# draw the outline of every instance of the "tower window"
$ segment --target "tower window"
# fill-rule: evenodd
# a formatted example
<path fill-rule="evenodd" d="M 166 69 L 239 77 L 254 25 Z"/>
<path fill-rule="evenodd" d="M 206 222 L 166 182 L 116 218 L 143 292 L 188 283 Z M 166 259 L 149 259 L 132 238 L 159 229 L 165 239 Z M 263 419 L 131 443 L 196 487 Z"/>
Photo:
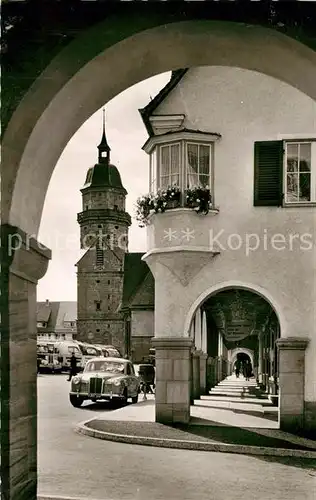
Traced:
<path fill-rule="evenodd" d="M 100 329 L 96 329 L 96 332 L 100 332 Z"/>
<path fill-rule="evenodd" d="M 110 324 L 108 324 L 107 327 L 110 328 Z"/>
<path fill-rule="evenodd" d="M 96 301 L 95 303 L 96 305 L 96 309 L 97 311 L 101 310 L 101 302 L 100 301 Z"/>
<path fill-rule="evenodd" d="M 110 282 L 112 281 L 108 280 L 108 284 L 112 283 Z"/>
<path fill-rule="evenodd" d="M 85 210 L 89 210 L 89 205 L 86 205 L 85 208 Z"/>
<path fill-rule="evenodd" d="M 115 229 L 118 229 L 118 226 L 115 226 Z"/>
<path fill-rule="evenodd" d="M 102 228 L 102 225 L 98 225 L 98 228 Z"/>
<path fill-rule="evenodd" d="M 96 280 L 96 283 L 100 283 L 100 280 Z"/>
<path fill-rule="evenodd" d="M 108 294 L 108 299 L 110 299 L 110 294 Z"/>
<path fill-rule="evenodd" d="M 118 211 L 118 205 L 114 205 L 114 210 L 117 211 Z"/>

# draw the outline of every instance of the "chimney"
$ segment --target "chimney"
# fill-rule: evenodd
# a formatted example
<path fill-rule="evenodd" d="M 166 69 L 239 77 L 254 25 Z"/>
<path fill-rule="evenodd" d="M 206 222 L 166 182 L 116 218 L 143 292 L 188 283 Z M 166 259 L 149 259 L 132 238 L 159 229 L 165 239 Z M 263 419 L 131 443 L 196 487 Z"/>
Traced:
<path fill-rule="evenodd" d="M 49 306 L 49 299 L 46 299 L 46 306 Z"/>

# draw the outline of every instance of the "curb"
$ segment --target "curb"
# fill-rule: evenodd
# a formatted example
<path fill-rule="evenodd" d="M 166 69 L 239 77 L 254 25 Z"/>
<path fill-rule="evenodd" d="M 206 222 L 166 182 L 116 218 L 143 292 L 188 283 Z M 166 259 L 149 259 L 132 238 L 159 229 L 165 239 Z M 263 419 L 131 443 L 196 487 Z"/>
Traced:
<path fill-rule="evenodd" d="M 118 434 L 92 429 L 86 425 L 92 420 L 90 420 L 77 424 L 73 430 L 77 433 L 99 439 L 130 444 L 167 448 L 202 451 L 209 452 L 216 452 L 265 456 L 294 457 L 316 459 L 316 451 L 277 448 L 252 446 L 248 445 L 240 445 L 220 443 L 215 443 L 200 441 L 182 441 L 174 439 L 167 439 L 141 436 L 137 436 Z"/>
<path fill-rule="evenodd" d="M 93 499 L 89 497 L 73 497 L 53 495 L 48 495 L 42 494 L 44 495 L 39 495 L 37 496 L 37 500 L 101 500 L 99 499 Z"/>

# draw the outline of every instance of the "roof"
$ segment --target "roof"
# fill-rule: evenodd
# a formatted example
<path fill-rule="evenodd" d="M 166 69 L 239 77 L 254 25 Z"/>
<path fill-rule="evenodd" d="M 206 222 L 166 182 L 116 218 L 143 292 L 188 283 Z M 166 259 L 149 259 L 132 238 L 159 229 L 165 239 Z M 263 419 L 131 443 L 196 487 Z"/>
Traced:
<path fill-rule="evenodd" d="M 37 322 L 46 322 L 47 326 L 42 328 L 38 327 L 38 332 L 54 332 L 57 330 L 69 330 L 69 328 L 65 327 L 63 323 L 65 321 L 76 321 L 77 317 L 77 301 L 64 301 L 58 302 L 52 301 L 54 302 L 37 302 Z"/>
<path fill-rule="evenodd" d="M 77 318 L 77 302 L 75 301 L 63 301 L 59 303 L 59 307 L 57 316 L 56 321 L 56 329 L 60 330 L 64 330 L 65 329 L 69 330 L 69 327 L 64 327 L 64 322 L 76 322 Z"/>
<path fill-rule="evenodd" d="M 173 135 L 181 133 L 200 134 L 215 136 L 219 137 L 220 138 L 222 137 L 220 133 L 216 132 L 205 131 L 198 129 L 192 129 L 184 127 L 182 127 L 176 130 L 170 130 L 158 136 L 159 137 L 161 138 L 162 136 Z M 142 149 L 145 149 L 148 143 L 153 140 L 153 136 L 150 136 L 142 147 Z"/>
<path fill-rule="evenodd" d="M 42 302 L 41 303 L 37 303 L 37 322 L 45 322 L 47 323 L 49 319 L 51 312 L 50 302 Z"/>
<path fill-rule="evenodd" d="M 122 184 L 120 173 L 115 165 L 110 164 L 106 163 L 98 163 L 89 169 L 87 173 L 85 183 L 81 191 L 88 188 L 98 187 L 113 188 L 123 190 L 126 194 L 126 191 Z"/>
<path fill-rule="evenodd" d="M 169 82 L 163 88 L 144 108 L 139 109 L 142 118 L 145 126 L 149 135 L 150 136 L 155 135 L 151 124 L 149 118 L 155 110 L 159 105 L 175 87 L 180 81 L 184 75 L 188 70 L 188 68 L 185 69 L 179 69 L 172 72 L 171 78 Z"/>
<path fill-rule="evenodd" d="M 49 302 L 47 306 L 47 302 L 41 302 L 37 303 L 37 318 L 41 317 L 43 309 L 45 312 L 45 307 L 49 309 L 50 310 L 49 317 L 47 321 L 47 326 L 44 328 L 38 327 L 38 331 L 50 332 L 54 332 L 56 327 L 57 318 L 59 306 L 60 302 Z M 38 322 L 42 322 L 46 320 L 37 319 Z"/>
<path fill-rule="evenodd" d="M 155 290 L 155 286 L 154 277 L 149 269 L 144 279 L 140 284 L 131 298 L 129 302 L 130 308 L 147 308 L 154 309 Z"/>
<path fill-rule="evenodd" d="M 150 271 L 147 264 L 142 259 L 143 253 L 128 253 L 125 255 L 124 268 L 123 297 L 120 309 L 128 308 L 130 305 L 130 301 L 145 278 Z"/>

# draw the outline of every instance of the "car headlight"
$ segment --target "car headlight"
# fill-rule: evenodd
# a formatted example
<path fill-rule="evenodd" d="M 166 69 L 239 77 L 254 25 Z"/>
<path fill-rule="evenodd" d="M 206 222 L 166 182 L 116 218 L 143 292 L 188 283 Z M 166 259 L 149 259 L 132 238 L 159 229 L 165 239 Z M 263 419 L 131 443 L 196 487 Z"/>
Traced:
<path fill-rule="evenodd" d="M 114 386 L 120 386 L 121 384 L 121 380 L 117 379 L 113 379 L 115 380 L 111 381 L 111 384 Z"/>
<path fill-rule="evenodd" d="M 78 384 L 79 384 L 81 380 L 80 377 L 74 377 L 72 380 L 73 384 L 77 385 Z"/>

